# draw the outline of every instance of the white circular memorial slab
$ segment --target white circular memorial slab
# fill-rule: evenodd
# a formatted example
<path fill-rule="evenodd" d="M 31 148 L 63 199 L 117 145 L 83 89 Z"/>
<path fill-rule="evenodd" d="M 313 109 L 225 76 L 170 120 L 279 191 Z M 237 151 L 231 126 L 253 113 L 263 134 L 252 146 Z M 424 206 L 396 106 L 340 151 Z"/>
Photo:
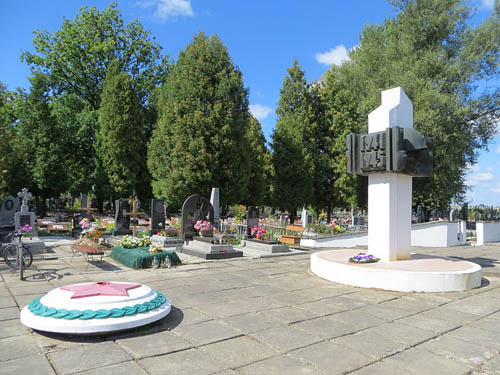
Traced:
<path fill-rule="evenodd" d="M 46 294 L 33 300 L 30 304 L 22 309 L 20 319 L 25 326 L 37 330 L 51 332 L 73 334 L 95 334 L 129 329 L 148 324 L 165 317 L 171 311 L 171 302 L 162 294 L 145 285 L 132 283 L 103 281 L 70 285 L 52 290 Z"/>
<path fill-rule="evenodd" d="M 376 263 L 360 264 L 349 263 L 348 259 L 358 254 L 359 250 L 348 249 L 317 252 L 311 255 L 311 272 L 330 281 L 347 285 L 368 288 L 375 288 L 394 291 L 409 292 L 413 291 L 420 292 L 437 292 L 460 291 L 481 287 L 481 267 L 474 263 L 451 258 L 442 257 L 420 254 L 411 254 L 411 259 L 396 261 L 380 261 Z"/>

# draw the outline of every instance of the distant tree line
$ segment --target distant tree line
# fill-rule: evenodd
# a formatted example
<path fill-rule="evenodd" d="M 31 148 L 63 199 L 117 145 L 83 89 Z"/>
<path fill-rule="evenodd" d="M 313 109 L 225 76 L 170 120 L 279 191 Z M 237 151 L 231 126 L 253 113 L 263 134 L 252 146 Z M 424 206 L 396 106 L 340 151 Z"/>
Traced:
<path fill-rule="evenodd" d="M 220 187 L 223 208 L 235 203 L 272 206 L 293 214 L 304 205 L 311 205 L 318 211 L 324 209 L 330 214 L 335 208 L 366 207 L 366 179 L 346 174 L 345 136 L 351 132 L 367 132 L 367 115 L 379 105 L 381 90 L 401 85 L 413 102 L 415 129 L 435 139 L 434 174 L 429 178 L 414 179 L 414 204 L 430 209 L 448 206 L 452 201 L 461 202 L 466 191 L 465 174 L 496 132 L 495 124 L 500 117 L 500 88 L 486 83 L 499 78 L 500 7 L 497 2 L 491 16 L 476 27 L 470 25 L 472 10 L 459 0 L 392 0 L 398 14 L 381 25 L 366 26 L 361 33 L 359 45 L 350 52 L 350 60 L 340 66 L 332 66 L 319 81 L 308 82 L 297 60 L 287 69 L 276 113 L 277 121 L 271 143 L 267 145 L 260 123 L 250 114 L 242 73 L 232 60 L 226 47 L 216 35 L 197 34 L 175 61 L 162 54 L 160 46 L 137 20 L 126 25 L 115 3 L 103 11 L 86 7 L 72 20 L 65 20 L 60 30 L 54 33 L 35 31 L 34 52 L 22 52 L 22 59 L 31 67 L 30 90 L 10 91 L 0 82 L 0 196 L 15 193 L 25 186 L 36 195 L 42 210 L 45 199 L 59 195 L 93 191 L 99 203 L 110 199 L 136 197 L 145 202 L 154 196 L 164 198 L 171 209 L 179 209 L 187 195 L 198 193 L 208 197 L 213 186 Z"/>

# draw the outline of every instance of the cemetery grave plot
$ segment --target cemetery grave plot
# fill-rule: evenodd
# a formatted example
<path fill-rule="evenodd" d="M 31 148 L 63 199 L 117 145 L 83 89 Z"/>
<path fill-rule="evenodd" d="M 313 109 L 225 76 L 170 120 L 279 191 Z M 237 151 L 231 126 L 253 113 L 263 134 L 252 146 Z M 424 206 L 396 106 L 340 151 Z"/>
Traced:
<path fill-rule="evenodd" d="M 153 262 L 153 258 L 157 257 L 160 263 L 164 262 L 166 257 L 168 257 L 172 266 L 181 264 L 181 262 L 175 251 L 171 250 L 165 250 L 155 253 L 151 253 L 148 247 L 124 248 L 120 246 L 115 246 L 110 253 L 110 257 L 124 265 L 135 269 L 150 268 Z"/>

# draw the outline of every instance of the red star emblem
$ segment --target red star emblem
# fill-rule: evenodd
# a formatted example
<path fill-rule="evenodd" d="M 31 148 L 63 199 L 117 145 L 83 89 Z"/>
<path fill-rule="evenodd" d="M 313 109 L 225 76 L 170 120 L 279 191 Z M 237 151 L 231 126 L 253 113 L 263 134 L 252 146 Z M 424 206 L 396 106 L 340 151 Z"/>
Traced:
<path fill-rule="evenodd" d="M 97 282 L 92 284 L 76 285 L 64 287 L 60 287 L 63 290 L 74 292 L 71 299 L 89 297 L 102 295 L 103 296 L 128 296 L 128 290 L 140 287 L 140 284 L 119 283 L 105 282 Z"/>

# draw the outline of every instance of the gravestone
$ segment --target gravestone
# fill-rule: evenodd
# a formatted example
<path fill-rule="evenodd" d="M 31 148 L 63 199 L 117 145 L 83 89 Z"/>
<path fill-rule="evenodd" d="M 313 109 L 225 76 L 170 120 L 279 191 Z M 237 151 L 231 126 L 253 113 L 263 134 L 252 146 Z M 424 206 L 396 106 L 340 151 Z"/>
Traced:
<path fill-rule="evenodd" d="M 429 177 L 432 173 L 432 139 L 423 136 L 413 129 L 413 105 L 401 87 L 382 91 L 382 104 L 368 115 L 368 126 L 369 134 L 351 134 L 347 136 L 347 172 L 362 175 L 368 175 L 369 180 L 368 195 L 368 250 L 383 261 L 410 260 L 411 240 L 411 227 L 412 177 Z"/>
<path fill-rule="evenodd" d="M 4 201 L 0 210 L 0 242 L 7 241 L 7 235 L 14 231 L 14 221 L 15 213 L 19 210 L 20 202 L 18 198 L 12 196 L 8 196 Z"/>
<path fill-rule="evenodd" d="M 247 210 L 246 217 L 247 215 L 247 235 L 251 235 L 251 228 L 254 227 L 258 227 L 259 225 L 259 211 L 258 207 L 253 206 L 249 206 Z"/>
<path fill-rule="evenodd" d="M 115 200 L 115 228 L 112 232 L 113 236 L 120 235 L 129 235 L 132 233 L 130 229 L 130 216 L 126 214 L 128 214 L 130 210 L 130 206 L 129 201 Z"/>
<path fill-rule="evenodd" d="M 464 203 L 461 210 L 461 216 L 460 218 L 465 221 L 469 220 L 468 219 L 468 203 Z"/>
<path fill-rule="evenodd" d="M 220 216 L 220 212 L 219 193 L 219 188 L 212 188 L 210 202 L 213 208 L 214 212 L 214 224 L 218 224 Z"/>
<path fill-rule="evenodd" d="M 88 195 L 86 194 L 81 193 L 80 195 L 81 207 L 82 209 L 86 209 L 87 207 L 88 199 Z"/>
<path fill-rule="evenodd" d="M 20 212 L 16 212 L 14 216 L 14 220 L 15 230 L 19 229 L 25 225 L 28 225 L 35 229 L 35 216 L 34 212 L 30 212 L 28 204 L 28 198 L 32 197 L 32 195 L 27 188 L 23 188 L 21 192 L 18 193 L 18 197 L 22 198 L 22 203 L 21 207 Z"/>
<path fill-rule="evenodd" d="M 313 217 L 312 213 L 308 211 L 304 206 L 303 208 L 301 218 L 302 226 L 305 228 L 307 228 L 307 226 L 312 224 L 313 218 Z"/>
<path fill-rule="evenodd" d="M 166 215 L 165 208 L 165 201 L 162 199 L 152 199 L 151 210 L 151 227 L 152 233 L 156 233 L 161 230 L 165 229 L 165 218 L 166 220 L 165 213 Z"/>
<path fill-rule="evenodd" d="M 5 227 L 14 227 L 14 219 L 15 213 L 19 210 L 20 202 L 18 198 L 12 196 L 8 196 L 4 201 L 0 210 L 0 228 Z"/>
<path fill-rule="evenodd" d="M 198 235 L 198 230 L 194 229 L 195 222 L 204 220 L 209 221 L 213 226 L 214 222 L 214 209 L 210 202 L 205 198 L 197 194 L 195 194 L 187 198 L 184 203 L 182 209 L 182 217 L 184 240 L 192 240 L 194 235 Z"/>
<path fill-rule="evenodd" d="M 354 216 L 353 221 L 353 225 L 356 226 L 361 226 L 365 225 L 365 217 L 363 216 Z"/>

